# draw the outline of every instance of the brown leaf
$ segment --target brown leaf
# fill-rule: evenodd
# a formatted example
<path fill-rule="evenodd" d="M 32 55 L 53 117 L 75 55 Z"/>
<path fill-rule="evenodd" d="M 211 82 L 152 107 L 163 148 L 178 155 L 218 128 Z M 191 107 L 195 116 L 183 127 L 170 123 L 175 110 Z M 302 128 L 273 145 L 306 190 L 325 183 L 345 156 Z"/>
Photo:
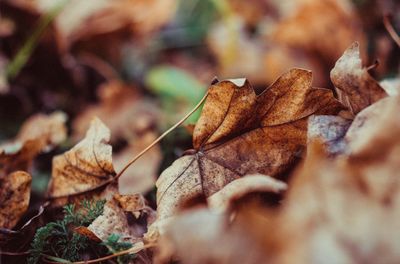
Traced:
<path fill-rule="evenodd" d="M 0 179 L 0 227 L 10 229 L 14 227 L 27 209 L 29 204 L 30 199 L 31 179 L 32 181 L 31 175 L 23 171 L 17 171 L 7 175 L 6 177 Z"/>
<path fill-rule="evenodd" d="M 313 114 L 335 114 L 343 107 L 334 99 L 331 91 L 324 89 L 316 89 L 311 87 L 311 72 L 299 69 L 293 69 L 282 76 L 262 93 L 257 96 L 247 81 L 243 79 L 220 82 L 211 86 L 201 116 L 196 125 L 193 136 L 194 154 L 187 155 L 177 160 L 162 173 L 156 184 L 158 189 L 157 194 L 158 215 L 159 219 L 165 218 L 173 214 L 183 201 L 201 195 L 208 197 L 216 192 L 230 182 L 247 174 L 260 173 L 275 177 L 284 172 L 299 156 L 306 146 L 307 124 L 308 117 Z"/>
<path fill-rule="evenodd" d="M 113 196 L 114 199 L 118 204 L 125 212 L 129 212 L 133 214 L 134 216 L 139 217 L 140 213 L 146 206 L 145 202 L 145 198 L 140 194 L 132 195 L 121 195 L 118 193 Z"/>
<path fill-rule="evenodd" d="M 287 3 L 279 1 L 275 4 L 279 7 L 283 17 L 274 30 L 272 39 L 277 41 L 281 45 L 285 45 L 306 51 L 310 53 L 318 54 L 318 59 L 330 64 L 334 62 L 340 55 L 340 51 L 343 50 L 355 40 L 359 40 L 363 44 L 364 37 L 355 11 L 352 7 L 351 1 L 345 0 L 341 1 L 331 0 L 298 0 Z"/>
<path fill-rule="evenodd" d="M 129 142 L 138 138 L 138 135 L 153 127 L 157 120 L 157 115 L 158 111 L 151 102 L 141 97 L 136 88 L 127 85 L 118 81 L 111 81 L 100 86 L 98 90 L 98 96 L 100 100 L 99 104 L 89 106 L 73 121 L 73 138 L 78 139 L 84 136 L 90 122 L 93 118 L 97 117 L 103 121 L 111 131 L 111 141 L 115 142 L 121 138 Z"/>
<path fill-rule="evenodd" d="M 358 43 L 354 42 L 344 53 L 339 59 L 331 72 L 331 79 L 336 88 L 339 98 L 339 100 L 351 110 L 353 114 L 356 114 L 366 107 L 387 96 L 387 94 L 384 89 L 380 86 L 378 82 L 371 77 L 367 69 L 362 67 Z"/>
<path fill-rule="evenodd" d="M 16 170 L 28 170 L 32 161 L 40 152 L 48 150 L 65 140 L 67 134 L 65 125 L 66 117 L 64 113 L 60 112 L 56 112 L 50 115 L 36 114 L 24 122 L 16 138 L 12 141 L 0 145 L 0 178 Z"/>
<path fill-rule="evenodd" d="M 88 231 L 89 229 L 92 233 L 103 241 L 107 241 L 107 238 L 112 234 L 117 234 L 121 236 L 123 240 L 132 242 L 136 242 L 130 231 L 127 219 L 123 210 L 113 198 L 106 203 L 104 207 L 103 214 L 96 218 L 88 227 Z"/>
<path fill-rule="evenodd" d="M 280 193 L 286 190 L 287 186 L 285 183 L 268 176 L 259 174 L 253 175 L 248 175 L 242 178 L 237 179 L 229 183 L 220 190 L 212 195 L 208 199 L 208 204 L 210 208 L 223 211 L 227 210 L 231 205 L 234 201 L 247 194 L 255 192 L 267 192 Z"/>
<path fill-rule="evenodd" d="M 397 220 L 400 214 L 399 193 L 399 176 L 399 143 L 385 146 L 385 151 L 381 152 L 372 159 L 367 160 L 362 156 L 353 155 L 351 159 L 342 158 L 335 160 L 328 159 L 319 146 L 313 146 L 304 166 L 293 178 L 283 210 L 278 220 L 277 246 L 280 250 L 276 253 L 277 263 L 323 263 L 328 259 L 333 263 L 396 263 L 400 257 L 397 239 L 399 235 Z M 396 130 L 400 131 L 399 125 Z"/>
<path fill-rule="evenodd" d="M 92 120 L 90 128 L 87 132 L 86 137 L 70 150 L 61 155 L 55 156 L 53 160 L 52 177 L 49 186 L 48 192 L 49 196 L 55 196 L 70 195 L 90 189 L 114 177 L 115 173 L 112 163 L 112 147 L 107 143 L 110 139 L 110 131 L 98 118 Z"/>

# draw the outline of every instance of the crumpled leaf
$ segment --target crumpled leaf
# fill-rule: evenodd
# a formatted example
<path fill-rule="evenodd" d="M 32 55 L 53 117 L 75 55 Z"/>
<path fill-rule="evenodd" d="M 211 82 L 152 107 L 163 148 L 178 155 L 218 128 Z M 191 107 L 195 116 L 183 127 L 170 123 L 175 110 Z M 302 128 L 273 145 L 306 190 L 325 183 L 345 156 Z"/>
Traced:
<path fill-rule="evenodd" d="M 267 192 L 280 193 L 286 190 L 287 186 L 286 183 L 280 181 L 266 175 L 256 174 L 252 175 L 248 175 L 242 178 L 237 179 L 229 183 L 220 190 L 212 195 L 207 199 L 209 207 L 215 210 L 226 211 L 231 205 L 234 201 L 247 194 L 255 192 Z"/>
<path fill-rule="evenodd" d="M 108 237 L 112 234 L 117 234 L 121 236 L 123 240 L 134 242 L 132 237 L 129 231 L 129 227 L 127 219 L 125 214 L 122 208 L 118 206 L 117 202 L 112 199 L 106 203 L 104 207 L 103 214 L 97 218 L 88 226 L 88 230 L 92 232 L 99 238 L 103 241 L 106 241 Z"/>
<path fill-rule="evenodd" d="M 16 171 L 5 176 L 7 177 L 0 178 L 0 227 L 3 228 L 10 229 L 14 227 L 25 212 L 28 208 L 29 203 L 30 199 L 31 175 L 23 171 Z"/>
<path fill-rule="evenodd" d="M 373 103 L 387 96 L 387 94 L 384 89 L 380 86 L 378 82 L 371 77 L 367 69 L 362 67 L 358 42 L 354 42 L 343 54 L 336 63 L 331 72 L 331 79 L 336 88 L 339 98 L 339 100 L 351 110 L 354 115 Z"/>
<path fill-rule="evenodd" d="M 65 125 L 66 119 L 66 115 L 61 112 L 56 112 L 50 115 L 38 114 L 33 116 L 25 121 L 15 139 L 9 142 L 4 143 L 0 145 L 0 178 L 5 177 L 7 174 L 17 170 L 28 170 L 32 161 L 40 152 L 49 150 L 54 146 L 64 141 L 66 138 L 67 133 Z"/>
<path fill-rule="evenodd" d="M 218 82 L 210 87 L 208 97 L 203 108 L 201 116 L 195 127 L 193 138 L 194 151 L 189 151 L 190 155 L 186 155 L 177 160 L 162 173 L 156 184 L 157 189 L 158 220 L 162 219 L 172 215 L 183 201 L 201 195 L 209 197 L 230 182 L 247 174 L 260 173 L 276 177 L 287 169 L 300 155 L 301 151 L 305 149 L 307 130 L 307 118 L 313 114 L 334 114 L 342 109 L 342 105 L 334 99 L 331 91 L 324 89 L 316 89 L 311 87 L 311 72 L 299 69 L 294 69 L 284 74 L 261 94 L 256 95 L 253 89 L 245 79 Z"/>
<path fill-rule="evenodd" d="M 255 235 L 253 231 L 261 227 L 261 231 L 263 226 L 268 226 L 268 219 L 262 219 L 261 226 L 259 219 L 255 220 L 252 212 L 247 211 L 245 215 L 247 219 L 241 219 L 232 223 L 227 214 L 223 214 L 204 208 L 199 208 L 186 211 L 175 218 L 167 225 L 165 233 L 160 239 L 158 243 L 158 249 L 155 256 L 155 263 L 169 263 L 173 260 L 178 260 L 182 263 L 194 264 L 207 263 L 255 263 L 267 263 L 267 259 L 263 246 L 262 239 L 255 239 Z M 268 236 L 258 229 L 258 233 L 266 237 Z M 243 212 L 238 213 L 243 215 Z"/>
<path fill-rule="evenodd" d="M 400 213 L 398 185 L 399 181 L 398 172 L 399 168 L 399 149 L 398 139 L 394 142 L 393 134 L 385 139 L 393 144 L 378 145 L 374 148 L 381 147 L 381 151 L 376 151 L 371 148 L 368 156 L 355 154 L 348 158 L 333 160 L 328 159 L 320 146 L 313 146 L 301 171 L 294 176 L 283 210 L 278 219 L 277 247 L 276 258 L 276 263 L 324 263 L 328 258 L 333 263 L 396 263 L 400 257 L 397 239 L 399 235 L 397 219 Z M 396 126 L 396 133 L 400 131 L 399 122 Z"/>
<path fill-rule="evenodd" d="M 70 150 L 53 158 L 52 176 L 49 183 L 48 194 L 51 197 L 70 195 L 93 188 L 115 176 L 115 173 L 112 162 L 112 147 L 107 143 L 110 139 L 110 131 L 98 118 L 92 120 L 91 125 L 87 132 L 86 137 Z"/>

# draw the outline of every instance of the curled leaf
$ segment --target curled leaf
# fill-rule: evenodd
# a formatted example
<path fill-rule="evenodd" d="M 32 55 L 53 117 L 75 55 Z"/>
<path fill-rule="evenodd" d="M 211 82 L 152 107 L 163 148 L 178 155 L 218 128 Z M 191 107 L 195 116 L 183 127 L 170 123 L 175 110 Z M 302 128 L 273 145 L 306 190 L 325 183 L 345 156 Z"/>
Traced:
<path fill-rule="evenodd" d="M 249 193 L 256 192 L 268 192 L 279 193 L 287 189 L 286 183 L 282 182 L 271 177 L 264 175 L 256 174 L 254 175 L 248 175 L 242 178 L 237 179 L 229 183 L 219 191 L 214 194 L 208 198 L 208 204 L 210 208 L 224 211 L 236 200 L 245 195 Z"/>
<path fill-rule="evenodd" d="M 356 114 L 366 107 L 387 96 L 387 94 L 377 81 L 372 78 L 367 69 L 362 67 L 358 42 L 354 42 L 343 54 L 336 63 L 331 72 L 331 79 L 336 88 L 339 98 L 339 100 L 351 110 L 353 114 Z"/>

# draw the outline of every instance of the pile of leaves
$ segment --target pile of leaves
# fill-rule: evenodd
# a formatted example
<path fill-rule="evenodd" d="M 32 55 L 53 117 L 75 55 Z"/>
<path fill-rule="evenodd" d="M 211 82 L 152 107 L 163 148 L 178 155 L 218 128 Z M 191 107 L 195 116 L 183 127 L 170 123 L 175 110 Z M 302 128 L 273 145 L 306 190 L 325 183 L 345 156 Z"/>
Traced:
<path fill-rule="evenodd" d="M 400 40 L 388 18 L 384 22 L 388 32 L 383 35 L 376 28 L 377 14 L 370 14 L 368 23 L 356 15 L 378 8 L 399 7 L 389 0 L 366 7 L 353 5 L 348 0 L 296 0 L 291 3 L 255 1 L 251 4 L 233 0 L 181 1 L 168 0 L 134 1 L 66 1 L 18 0 L 0 2 L 7 16 L 0 18 L 0 65 L 0 117 L 2 121 L 0 151 L 0 252 L 3 263 L 283 263 L 398 263 L 400 259 L 399 231 L 400 201 L 400 116 L 399 45 Z M 248 77 L 236 79 L 211 79 L 215 75 Z M 380 64 L 365 60 L 368 47 L 369 57 L 379 57 Z M 38 26 L 29 32 L 24 29 L 38 19 Z M 370 27 L 369 36 L 361 27 Z M 190 45 L 182 50 L 175 45 Z"/>

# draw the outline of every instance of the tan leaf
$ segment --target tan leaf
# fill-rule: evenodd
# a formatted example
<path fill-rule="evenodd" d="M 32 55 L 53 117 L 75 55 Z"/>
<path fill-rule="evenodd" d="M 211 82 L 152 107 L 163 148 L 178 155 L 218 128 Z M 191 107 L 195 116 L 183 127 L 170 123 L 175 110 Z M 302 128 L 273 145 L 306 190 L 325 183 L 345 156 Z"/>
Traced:
<path fill-rule="evenodd" d="M 103 121 L 111 131 L 111 141 L 115 142 L 121 138 L 129 142 L 136 139 L 140 133 L 150 129 L 156 123 L 158 110 L 154 108 L 153 104 L 145 99 L 138 93 L 137 88 L 129 86 L 119 81 L 111 81 L 100 86 L 98 90 L 98 96 L 100 100 L 99 104 L 89 106 L 73 121 L 73 138 L 78 139 L 84 136 L 90 122 L 93 118 L 97 117 Z"/>
<path fill-rule="evenodd" d="M 17 170 L 28 170 L 32 161 L 40 152 L 48 150 L 65 140 L 67 134 L 65 125 L 66 117 L 64 113 L 60 112 L 56 112 L 49 115 L 38 114 L 31 117 L 24 122 L 16 138 L 9 142 L 4 143 L 0 145 L 0 178 L 5 177 L 7 174 Z"/>
<path fill-rule="evenodd" d="M 127 219 L 123 209 L 119 206 L 115 200 L 111 199 L 106 203 L 104 207 L 103 214 L 96 218 L 88 227 L 88 231 L 89 229 L 92 233 L 103 241 L 107 241 L 107 238 L 112 234 L 117 234 L 121 236 L 123 240 L 133 242 L 135 242 L 129 230 L 129 227 Z"/>
<path fill-rule="evenodd" d="M 280 181 L 268 176 L 259 174 L 254 175 L 248 175 L 242 178 L 237 179 L 229 183 L 219 191 L 212 195 L 208 199 L 208 204 L 210 208 L 219 210 L 223 211 L 227 210 L 232 203 L 236 200 L 245 195 L 254 192 L 268 192 L 279 193 L 287 189 L 286 183 Z"/>
<path fill-rule="evenodd" d="M 115 173 L 112 163 L 112 147 L 107 143 L 110 139 L 110 131 L 98 118 L 92 120 L 90 128 L 87 132 L 86 137 L 70 150 L 61 155 L 55 156 L 53 159 L 52 178 L 49 184 L 48 194 L 51 196 L 71 195 L 75 193 L 84 191 L 99 185 L 113 177 Z"/>
<path fill-rule="evenodd" d="M 276 40 L 280 45 L 285 45 L 313 53 L 318 54 L 318 59 L 330 64 L 334 62 L 340 55 L 340 51 L 349 46 L 354 40 L 358 40 L 362 42 L 364 38 L 357 14 L 352 6 L 351 1 L 345 0 L 338 1 L 334 0 L 298 0 L 287 2 L 278 1 L 276 4 L 281 12 L 283 17 L 275 28 L 271 39 Z"/>
<path fill-rule="evenodd" d="M 17 171 L 7 175 L 3 178 L 0 178 L 0 227 L 3 228 L 10 229 L 14 227 L 27 209 L 29 204 L 30 199 L 31 179 L 32 181 L 31 175 L 23 171 Z"/>
<path fill-rule="evenodd" d="M 121 195 L 118 193 L 113 196 L 114 199 L 118 204 L 125 212 L 129 212 L 133 214 L 134 216 L 139 217 L 140 213 L 146 206 L 145 199 L 141 194 L 131 195 Z"/>
<path fill-rule="evenodd" d="M 344 158 L 333 160 L 328 159 L 318 147 L 313 146 L 302 170 L 293 177 L 285 204 L 276 226 L 278 230 L 276 249 L 277 263 L 324 263 L 328 258 L 331 263 L 396 263 L 400 257 L 399 251 L 400 246 L 396 239 L 400 235 L 397 220 L 400 214 L 399 179 L 398 175 L 400 151 L 399 143 L 384 146 L 384 150 L 377 155 L 372 154 L 368 160 L 363 156 L 354 155 L 350 159 Z M 396 130 L 400 133 L 400 125 Z"/>
<path fill-rule="evenodd" d="M 185 200 L 201 195 L 208 197 L 216 192 L 230 182 L 247 174 L 260 173 L 275 177 L 284 172 L 301 155 L 301 151 L 305 149 L 307 130 L 307 118 L 313 114 L 335 114 L 343 107 L 334 99 L 331 91 L 324 89 L 316 89 L 311 87 L 311 72 L 299 69 L 293 69 L 282 76 L 262 93 L 257 96 L 247 81 L 243 79 L 220 82 L 211 86 L 209 90 L 209 94 L 195 128 L 193 138 L 194 154 L 187 155 L 177 160 L 162 173 L 156 184 L 158 189 L 157 194 L 158 215 L 160 219 L 173 215 L 179 205 Z"/>
<path fill-rule="evenodd" d="M 354 42 L 343 54 L 336 63 L 331 72 L 331 79 L 336 88 L 336 90 L 339 96 L 339 100 L 351 110 L 353 114 L 356 114 L 366 107 L 387 96 L 387 94 L 384 89 L 380 86 L 378 82 L 371 77 L 367 69 L 362 67 L 358 43 Z"/>

